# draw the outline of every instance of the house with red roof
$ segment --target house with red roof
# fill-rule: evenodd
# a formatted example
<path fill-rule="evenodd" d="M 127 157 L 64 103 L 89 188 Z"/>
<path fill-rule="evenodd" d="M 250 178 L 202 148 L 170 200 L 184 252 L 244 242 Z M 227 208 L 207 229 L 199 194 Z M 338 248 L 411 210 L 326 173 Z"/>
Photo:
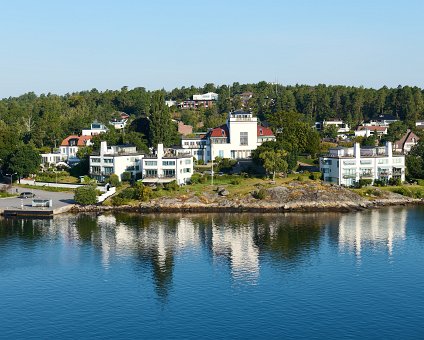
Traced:
<path fill-rule="evenodd" d="M 272 141 L 276 139 L 271 129 L 258 124 L 257 118 L 252 116 L 251 112 L 239 111 L 229 113 L 227 121 L 224 125 L 211 129 L 206 133 L 198 135 L 194 137 L 183 137 L 181 141 L 181 152 L 188 152 L 197 159 L 207 162 L 218 157 L 236 159 L 246 159 L 250 158 L 253 150 L 266 141 Z"/>
<path fill-rule="evenodd" d="M 60 151 L 60 155 L 70 163 L 75 163 L 79 162 L 77 155 L 78 150 L 83 147 L 92 145 L 91 140 L 93 136 L 89 135 L 80 135 L 82 136 L 74 135 L 70 135 L 63 140 L 61 144 L 59 149 Z"/>

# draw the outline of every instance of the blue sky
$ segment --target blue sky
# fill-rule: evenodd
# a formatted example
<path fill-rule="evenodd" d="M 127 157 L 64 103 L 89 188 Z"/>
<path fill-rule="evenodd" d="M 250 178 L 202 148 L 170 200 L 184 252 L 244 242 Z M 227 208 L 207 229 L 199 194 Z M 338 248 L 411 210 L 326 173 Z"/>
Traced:
<path fill-rule="evenodd" d="M 372 87 L 407 85 L 424 86 L 424 46 L 422 42 L 424 23 L 421 17 L 424 12 L 424 1 L 418 0 L 393 1 L 389 0 L 256 0 L 197 1 L 137 0 L 67 0 L 14 0 L 0 2 L 0 98 L 18 95 L 30 91 L 38 93 L 64 93 L 95 88 L 100 90 L 142 86 L 151 89 L 198 85 L 212 82 L 218 85 L 236 82 L 277 81 L 282 84 L 339 84 Z"/>

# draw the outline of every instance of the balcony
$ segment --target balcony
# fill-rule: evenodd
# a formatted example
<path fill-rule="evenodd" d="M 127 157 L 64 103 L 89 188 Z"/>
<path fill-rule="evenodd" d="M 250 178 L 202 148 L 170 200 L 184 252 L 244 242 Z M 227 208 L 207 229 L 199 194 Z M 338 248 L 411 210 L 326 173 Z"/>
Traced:
<path fill-rule="evenodd" d="M 369 178 L 367 179 L 371 178 L 374 178 L 374 174 L 370 172 L 365 172 L 367 173 L 362 173 L 360 174 L 360 178 Z"/>
<path fill-rule="evenodd" d="M 352 173 L 347 173 L 349 174 L 343 174 L 343 178 L 346 179 L 352 178 L 356 178 L 356 174 Z"/>

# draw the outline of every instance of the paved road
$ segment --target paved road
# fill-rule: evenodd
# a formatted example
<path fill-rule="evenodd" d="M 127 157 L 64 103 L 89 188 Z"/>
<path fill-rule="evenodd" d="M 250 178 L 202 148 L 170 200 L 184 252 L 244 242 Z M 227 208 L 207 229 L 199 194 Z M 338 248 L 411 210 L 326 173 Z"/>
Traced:
<path fill-rule="evenodd" d="M 34 189 L 30 189 L 17 187 L 13 187 L 12 189 L 14 193 L 18 190 L 18 194 L 22 192 L 31 192 L 35 194 L 35 198 L 40 199 L 52 199 L 53 207 L 51 208 L 55 209 L 63 207 L 70 204 L 74 204 L 73 198 L 75 193 L 71 192 L 52 192 Z M 17 197 L 12 197 L 10 198 L 4 198 L 0 199 L 0 210 L 9 209 L 20 209 L 23 204 L 24 209 L 27 208 L 31 208 L 32 198 L 21 199 Z M 11 192 L 9 188 L 8 192 Z"/>

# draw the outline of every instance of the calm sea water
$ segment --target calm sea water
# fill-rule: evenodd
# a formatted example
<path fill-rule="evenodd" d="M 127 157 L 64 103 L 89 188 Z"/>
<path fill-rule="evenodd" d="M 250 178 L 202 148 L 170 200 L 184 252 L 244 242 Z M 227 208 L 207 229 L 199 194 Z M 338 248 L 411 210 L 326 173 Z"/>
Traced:
<path fill-rule="evenodd" d="M 0 338 L 64 339 L 69 338 L 253 338 L 366 338 L 403 339 L 424 338 L 424 208 L 389 208 L 380 210 L 346 214 L 289 214 L 255 215 L 245 214 L 144 216 L 127 214 L 103 215 L 67 215 L 48 220 L 0 220 Z"/>

